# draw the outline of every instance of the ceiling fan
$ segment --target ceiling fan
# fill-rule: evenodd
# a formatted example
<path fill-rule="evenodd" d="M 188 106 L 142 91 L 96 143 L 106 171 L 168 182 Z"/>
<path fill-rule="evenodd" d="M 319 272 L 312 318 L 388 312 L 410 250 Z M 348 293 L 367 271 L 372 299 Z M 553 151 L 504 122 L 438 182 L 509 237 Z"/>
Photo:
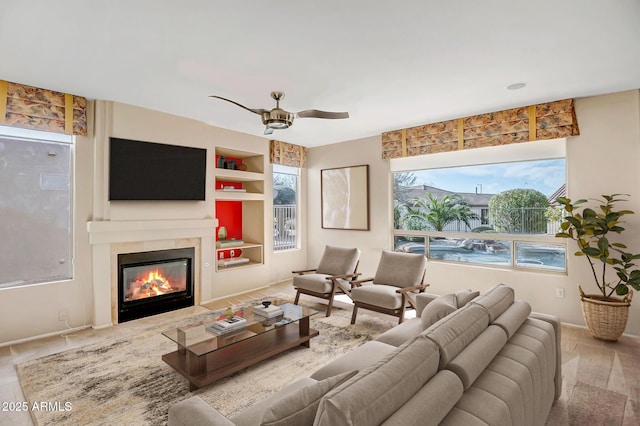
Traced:
<path fill-rule="evenodd" d="M 348 112 L 330 112 L 311 109 L 293 113 L 287 111 L 280 108 L 279 103 L 285 96 L 283 92 L 272 92 L 271 96 L 276 102 L 276 107 L 270 110 L 262 109 L 255 109 L 249 108 L 235 101 L 218 96 L 212 95 L 208 97 L 220 99 L 229 102 L 249 111 L 261 116 L 262 122 L 266 127 L 264 134 L 268 135 L 272 134 L 275 129 L 285 129 L 289 127 L 293 124 L 294 118 L 310 118 L 333 119 L 342 119 L 350 117 Z"/>

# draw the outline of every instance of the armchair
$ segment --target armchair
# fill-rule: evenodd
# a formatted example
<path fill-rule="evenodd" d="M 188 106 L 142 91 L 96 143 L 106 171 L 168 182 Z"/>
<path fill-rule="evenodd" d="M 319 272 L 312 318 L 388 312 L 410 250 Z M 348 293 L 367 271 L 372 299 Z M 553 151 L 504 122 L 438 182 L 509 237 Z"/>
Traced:
<path fill-rule="evenodd" d="M 300 294 L 304 294 L 328 300 L 328 307 L 326 313 L 326 317 L 330 316 L 336 292 L 343 292 L 349 295 L 350 287 L 349 282 L 360 275 L 357 271 L 360 253 L 360 250 L 356 248 L 346 248 L 330 246 L 326 246 L 322 257 L 320 263 L 316 269 L 292 271 L 295 275 L 293 281 L 293 286 L 297 290 L 294 303 L 298 305 Z"/>
<path fill-rule="evenodd" d="M 352 288 L 350 293 L 354 303 L 351 324 L 355 324 L 358 309 L 363 308 L 399 317 L 399 323 L 403 323 L 405 310 L 409 306 L 415 308 L 415 294 L 424 291 L 427 286 L 423 282 L 426 270 L 426 259 L 424 255 L 387 251 L 383 251 L 378 266 L 375 277 L 361 280 L 354 280 L 350 282 Z"/>

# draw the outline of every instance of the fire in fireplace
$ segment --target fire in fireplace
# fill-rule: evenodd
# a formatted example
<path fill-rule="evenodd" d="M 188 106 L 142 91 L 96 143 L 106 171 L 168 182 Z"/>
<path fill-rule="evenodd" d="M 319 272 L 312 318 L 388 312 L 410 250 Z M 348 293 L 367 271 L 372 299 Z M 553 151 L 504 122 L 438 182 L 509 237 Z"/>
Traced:
<path fill-rule="evenodd" d="M 118 285 L 119 296 L 118 311 L 118 322 L 123 322 L 193 305 L 193 272 L 194 248 L 188 248 L 123 254 L 118 254 L 118 268 L 119 272 Z"/>

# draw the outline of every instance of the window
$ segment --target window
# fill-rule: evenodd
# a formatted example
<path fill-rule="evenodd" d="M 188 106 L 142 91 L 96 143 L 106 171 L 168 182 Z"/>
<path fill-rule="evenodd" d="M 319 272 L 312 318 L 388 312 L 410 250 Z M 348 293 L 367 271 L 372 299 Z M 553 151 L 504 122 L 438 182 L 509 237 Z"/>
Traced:
<path fill-rule="evenodd" d="M 394 200 L 395 249 L 400 251 L 423 252 L 431 259 L 445 261 L 557 271 L 566 271 L 566 246 L 555 241 L 561 218 L 554 200 L 566 192 L 566 169 L 564 157 L 552 159 L 510 162 L 393 172 Z"/>
<path fill-rule="evenodd" d="M 71 279 L 73 275 L 72 259 L 73 253 L 72 210 L 72 136 L 4 127 L 0 127 L 0 236 L 0 288 L 37 283 Z"/>
<path fill-rule="evenodd" d="M 299 186 L 298 185 L 299 169 L 280 165 L 273 165 L 273 231 L 274 251 L 278 251 L 289 250 L 298 248 L 298 239 L 296 230 L 298 229 L 297 214 L 297 210 Z"/>

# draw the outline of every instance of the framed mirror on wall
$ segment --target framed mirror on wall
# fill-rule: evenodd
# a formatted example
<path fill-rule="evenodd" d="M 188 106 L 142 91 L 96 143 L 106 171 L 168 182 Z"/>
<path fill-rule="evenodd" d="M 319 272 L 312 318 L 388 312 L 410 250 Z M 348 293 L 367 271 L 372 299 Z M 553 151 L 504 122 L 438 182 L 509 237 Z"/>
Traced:
<path fill-rule="evenodd" d="M 322 229 L 369 230 L 369 186 L 368 182 L 369 170 L 369 165 L 352 166 L 326 169 L 321 169 L 321 201 Z"/>

